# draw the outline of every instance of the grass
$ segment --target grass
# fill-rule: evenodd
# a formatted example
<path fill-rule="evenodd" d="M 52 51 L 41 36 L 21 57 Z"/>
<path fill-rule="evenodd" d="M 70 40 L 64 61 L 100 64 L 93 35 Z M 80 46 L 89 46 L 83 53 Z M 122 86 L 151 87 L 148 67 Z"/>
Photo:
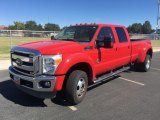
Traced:
<path fill-rule="evenodd" d="M 25 43 L 36 41 L 45 40 L 50 39 L 48 38 L 31 37 L 11 37 L 13 38 L 7 37 L 0 37 L 0 60 L 4 59 L 8 59 L 10 56 L 9 52 L 10 54 L 11 44 L 13 48 L 13 46 L 15 46 Z"/>
<path fill-rule="evenodd" d="M 155 47 L 160 47 L 160 40 L 153 40 L 152 42 L 152 46 Z"/>
<path fill-rule="evenodd" d="M 13 38 L 7 37 L 0 37 L 0 60 L 5 59 L 9 59 L 10 56 L 9 51 L 10 53 L 11 43 L 13 47 L 14 46 L 25 43 L 30 42 L 44 40 L 50 39 L 48 38 L 43 38 L 33 37 L 35 38 L 31 37 L 11 37 Z M 152 42 L 152 46 L 155 47 L 160 47 L 160 40 L 153 40 Z M 11 42 L 12 39 L 12 44 Z"/>

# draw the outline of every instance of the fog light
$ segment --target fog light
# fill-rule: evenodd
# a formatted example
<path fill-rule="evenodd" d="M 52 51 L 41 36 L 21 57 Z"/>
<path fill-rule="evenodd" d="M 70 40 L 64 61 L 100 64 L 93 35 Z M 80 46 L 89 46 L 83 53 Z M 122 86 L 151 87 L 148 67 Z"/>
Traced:
<path fill-rule="evenodd" d="M 51 87 L 51 85 L 50 81 L 48 81 L 43 84 L 47 87 Z"/>
<path fill-rule="evenodd" d="M 39 84 L 40 87 L 45 88 L 50 88 L 51 86 L 51 82 L 49 81 L 40 81 Z"/>

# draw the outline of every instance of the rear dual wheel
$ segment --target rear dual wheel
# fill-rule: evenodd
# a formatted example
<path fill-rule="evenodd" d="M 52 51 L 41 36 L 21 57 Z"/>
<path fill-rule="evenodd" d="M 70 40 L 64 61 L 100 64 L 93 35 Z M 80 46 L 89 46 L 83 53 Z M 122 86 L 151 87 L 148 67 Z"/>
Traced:
<path fill-rule="evenodd" d="M 145 61 L 142 66 L 143 66 L 143 70 L 146 72 L 149 71 L 149 70 L 151 66 L 151 59 L 150 55 L 147 55 Z"/>
<path fill-rule="evenodd" d="M 147 54 L 144 62 L 142 63 L 137 63 L 135 64 L 135 68 L 144 72 L 148 72 L 150 70 L 151 64 L 151 56 Z"/>

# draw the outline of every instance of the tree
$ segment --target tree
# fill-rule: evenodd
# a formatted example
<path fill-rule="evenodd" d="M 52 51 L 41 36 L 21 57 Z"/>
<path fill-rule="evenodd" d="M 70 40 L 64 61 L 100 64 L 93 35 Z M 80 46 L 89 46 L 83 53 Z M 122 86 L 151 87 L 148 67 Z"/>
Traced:
<path fill-rule="evenodd" d="M 127 29 L 129 33 L 133 33 L 132 30 L 132 26 L 130 24 L 127 28 Z"/>
<path fill-rule="evenodd" d="M 14 25 L 10 25 L 9 28 L 11 30 L 25 30 L 25 24 L 22 22 L 16 21 L 15 20 Z"/>
<path fill-rule="evenodd" d="M 40 24 L 38 25 L 36 30 L 39 31 L 43 31 L 44 30 L 42 25 Z"/>
<path fill-rule="evenodd" d="M 25 24 L 22 22 L 17 22 L 19 21 L 15 22 L 14 23 L 17 30 L 25 30 Z"/>
<path fill-rule="evenodd" d="M 152 27 L 149 21 L 145 21 L 145 22 L 142 27 L 142 30 L 143 34 L 150 34 L 152 31 Z"/>
<path fill-rule="evenodd" d="M 155 28 L 154 30 L 153 28 L 151 32 L 152 33 L 156 32 Z"/>
<path fill-rule="evenodd" d="M 35 21 L 31 20 L 30 21 L 26 21 L 25 23 L 17 21 L 14 22 L 14 24 L 9 26 L 8 29 L 13 30 L 30 30 L 43 31 L 43 30 L 50 31 L 60 31 L 60 28 L 58 24 L 49 23 L 45 24 L 44 28 L 41 24 L 37 24 Z"/>
<path fill-rule="evenodd" d="M 154 32 L 156 30 L 152 29 L 152 27 L 149 21 L 145 21 L 143 24 L 143 25 L 140 23 L 135 23 L 131 25 L 130 24 L 127 28 L 129 33 L 134 33 L 145 34 L 149 34 Z"/>
<path fill-rule="evenodd" d="M 46 25 L 45 23 L 44 29 L 47 31 L 59 31 L 60 29 L 59 25 L 51 23 L 47 23 Z"/>
<path fill-rule="evenodd" d="M 8 29 L 11 30 L 15 30 L 16 29 L 14 25 L 9 25 Z"/>
<path fill-rule="evenodd" d="M 34 21 L 27 21 L 25 25 L 26 30 L 37 30 L 37 23 Z"/>
<path fill-rule="evenodd" d="M 141 33 L 142 31 L 142 24 L 140 23 L 136 23 L 132 24 L 129 28 L 132 33 Z"/>

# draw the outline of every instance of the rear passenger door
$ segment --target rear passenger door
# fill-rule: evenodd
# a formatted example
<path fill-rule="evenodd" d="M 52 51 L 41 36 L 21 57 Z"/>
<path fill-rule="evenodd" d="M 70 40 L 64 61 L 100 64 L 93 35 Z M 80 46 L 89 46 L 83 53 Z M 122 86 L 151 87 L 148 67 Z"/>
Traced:
<path fill-rule="evenodd" d="M 122 27 L 115 27 L 116 35 L 117 33 L 117 38 L 119 42 L 117 46 L 117 58 L 118 62 L 117 60 L 118 63 L 116 67 L 118 67 L 126 65 L 130 63 L 131 55 L 131 46 L 130 42 L 127 38 L 125 29 Z"/>

